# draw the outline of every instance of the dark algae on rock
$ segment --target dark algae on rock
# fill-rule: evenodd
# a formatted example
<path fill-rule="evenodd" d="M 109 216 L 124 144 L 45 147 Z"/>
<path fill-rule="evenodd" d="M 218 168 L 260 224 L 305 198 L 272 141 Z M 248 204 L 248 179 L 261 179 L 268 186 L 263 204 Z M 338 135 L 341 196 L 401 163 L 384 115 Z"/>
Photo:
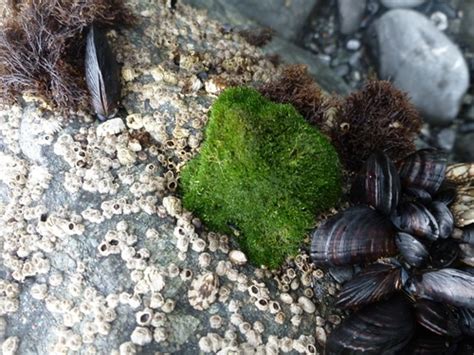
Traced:
<path fill-rule="evenodd" d="M 338 157 L 328 138 L 309 125 L 291 105 L 276 104 L 266 99 L 253 89 L 240 87 L 229 89 L 222 93 L 212 107 L 204 141 L 199 155 L 182 170 L 181 189 L 185 207 L 197 213 L 211 229 L 236 235 L 238 242 L 253 263 L 274 268 L 279 266 L 287 256 L 295 254 L 304 236 L 314 223 L 315 213 L 332 206 L 338 200 L 341 190 L 341 169 Z"/>

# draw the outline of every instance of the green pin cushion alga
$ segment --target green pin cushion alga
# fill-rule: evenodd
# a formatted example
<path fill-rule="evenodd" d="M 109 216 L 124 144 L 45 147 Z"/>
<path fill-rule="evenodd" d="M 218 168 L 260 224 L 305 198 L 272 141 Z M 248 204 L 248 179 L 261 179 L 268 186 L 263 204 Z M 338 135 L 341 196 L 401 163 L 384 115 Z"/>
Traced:
<path fill-rule="evenodd" d="M 199 155 L 188 163 L 182 171 L 181 184 L 184 206 L 198 215 L 210 229 L 226 233 L 238 230 L 238 243 L 253 263 L 274 268 L 279 266 L 287 256 L 295 254 L 306 232 L 313 226 L 316 213 L 332 206 L 338 200 L 341 190 L 341 170 L 338 156 L 329 139 L 307 123 L 291 105 L 273 103 L 251 88 L 240 87 L 228 89 L 221 94 L 212 107 L 204 141 Z"/>

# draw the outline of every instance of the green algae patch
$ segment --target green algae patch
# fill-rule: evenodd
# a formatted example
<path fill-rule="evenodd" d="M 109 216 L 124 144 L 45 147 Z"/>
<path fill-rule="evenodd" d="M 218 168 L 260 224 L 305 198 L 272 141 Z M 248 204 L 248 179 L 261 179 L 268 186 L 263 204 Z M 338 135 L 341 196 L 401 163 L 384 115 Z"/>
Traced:
<path fill-rule="evenodd" d="M 329 139 L 307 123 L 304 119 L 291 105 L 273 103 L 251 88 L 240 87 L 228 89 L 222 93 L 212 106 L 204 140 L 199 155 L 189 162 L 182 171 L 180 188 L 185 208 L 192 211 L 202 219 L 210 229 L 236 235 L 241 248 L 256 266 L 265 265 L 272 269 L 280 266 L 287 256 L 296 254 L 304 236 L 313 225 L 315 214 L 334 205 L 340 196 L 341 188 L 341 170 L 338 156 Z"/>

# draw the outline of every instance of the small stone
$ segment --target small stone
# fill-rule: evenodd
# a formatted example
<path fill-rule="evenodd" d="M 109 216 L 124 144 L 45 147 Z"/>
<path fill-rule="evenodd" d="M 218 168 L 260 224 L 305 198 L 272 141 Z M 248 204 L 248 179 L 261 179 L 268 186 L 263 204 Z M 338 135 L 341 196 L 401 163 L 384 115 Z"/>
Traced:
<path fill-rule="evenodd" d="M 351 39 L 347 41 L 346 46 L 347 49 L 353 51 L 357 51 L 361 46 L 361 42 L 359 40 L 355 39 Z"/>
<path fill-rule="evenodd" d="M 340 30 L 342 34 L 350 34 L 356 32 L 359 28 L 363 18 L 366 7 L 366 0 L 338 0 L 338 12 L 339 18 Z"/>

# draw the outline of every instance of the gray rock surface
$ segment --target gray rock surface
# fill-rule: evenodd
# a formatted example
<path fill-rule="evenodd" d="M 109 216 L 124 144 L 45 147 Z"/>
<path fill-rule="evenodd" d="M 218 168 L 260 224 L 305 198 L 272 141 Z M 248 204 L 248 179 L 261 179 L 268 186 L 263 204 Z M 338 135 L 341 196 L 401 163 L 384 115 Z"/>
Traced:
<path fill-rule="evenodd" d="M 344 95 L 350 92 L 350 89 L 343 79 L 338 76 L 328 64 L 310 52 L 297 46 L 296 45 L 280 36 L 274 36 L 271 42 L 262 48 L 263 52 L 269 55 L 277 55 L 281 58 L 283 63 L 293 64 L 298 63 L 303 63 L 307 65 L 310 72 L 321 87 L 328 92 L 333 92 Z M 240 11 L 240 9 L 235 5 L 239 2 L 229 2 L 218 0 L 185 0 L 183 1 L 199 8 L 206 9 L 210 17 L 222 23 L 242 28 L 247 27 L 254 27 L 258 24 L 253 20 Z"/>
<path fill-rule="evenodd" d="M 235 1 L 216 0 L 185 0 L 186 3 L 197 7 L 217 10 L 240 14 L 254 21 L 263 26 L 269 27 L 276 31 L 279 35 L 286 39 L 291 40 L 297 39 L 307 19 L 316 6 L 319 0 L 242 0 Z"/>
<path fill-rule="evenodd" d="M 427 1 L 425 0 L 381 0 L 381 2 L 385 7 L 392 8 L 409 8 L 418 6 Z"/>
<path fill-rule="evenodd" d="M 366 0 L 338 0 L 338 8 L 339 22 L 340 30 L 342 34 L 349 34 L 353 33 L 359 29 L 362 20 L 365 12 L 366 6 Z"/>
<path fill-rule="evenodd" d="M 407 92 L 412 101 L 430 123 L 435 124 L 446 124 L 450 122 L 457 116 L 463 96 L 469 85 L 469 74 L 466 62 L 458 47 L 432 24 L 426 17 L 412 10 L 398 9 L 389 11 L 376 21 L 373 28 L 374 36 L 372 47 L 378 55 L 379 74 L 382 78 L 391 80 L 400 89 Z"/>
<path fill-rule="evenodd" d="M 471 49 L 474 49 L 474 0 L 465 0 L 461 2 L 460 9 L 463 12 L 463 16 L 461 24 L 461 30 L 460 34 L 462 40 L 466 42 L 470 45 Z"/>
<path fill-rule="evenodd" d="M 306 255 L 296 256 L 291 273 L 285 268 L 278 273 L 233 260 L 229 251 L 238 248 L 234 238 L 209 231 L 189 212 L 183 209 L 175 191 L 181 167 L 198 152 L 209 108 L 216 95 L 231 82 L 235 85 L 264 81 L 276 75 L 276 69 L 259 49 L 252 47 L 236 34 L 221 34 L 221 26 L 201 13 L 180 4 L 174 13 L 157 3 L 130 0 L 129 4 L 139 16 L 138 26 L 118 32 L 112 44 L 122 64 L 123 105 L 128 114 L 99 124 L 95 118 L 84 112 L 71 113 L 66 117 L 53 112 L 39 99 L 25 96 L 21 105 L 0 106 L 0 336 L 2 354 L 151 354 L 158 352 L 189 354 L 220 351 L 242 353 L 290 351 L 302 353 L 316 347 L 322 352 L 323 339 L 334 327 L 328 321 L 315 338 L 316 316 L 340 315 L 332 306 L 331 294 L 335 294 L 336 286 L 329 276 L 309 263 Z M 258 298 L 267 301 L 267 308 L 256 302 Z M 216 71 L 201 75 L 210 66 Z"/>

